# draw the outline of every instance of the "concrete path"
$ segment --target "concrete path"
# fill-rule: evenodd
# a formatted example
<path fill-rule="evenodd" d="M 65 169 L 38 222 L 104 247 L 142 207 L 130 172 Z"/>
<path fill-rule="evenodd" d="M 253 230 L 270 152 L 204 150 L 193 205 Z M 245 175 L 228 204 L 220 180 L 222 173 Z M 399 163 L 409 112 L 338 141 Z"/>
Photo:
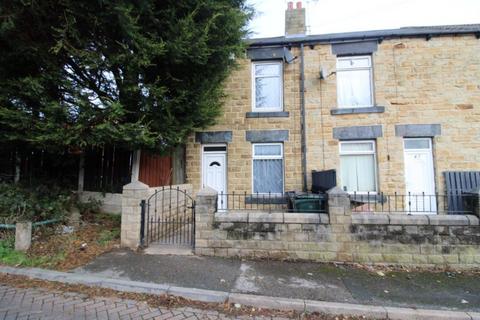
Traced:
<path fill-rule="evenodd" d="M 190 256 L 156 256 L 139 254 L 126 250 L 118 250 L 101 256 L 87 266 L 74 270 L 75 273 L 146 282 L 235 293 L 243 293 L 278 297 L 360 304 L 445 310 L 480 311 L 480 275 L 471 276 L 454 273 L 400 272 L 389 273 L 384 276 L 350 267 L 313 263 L 299 263 L 271 261 L 245 261 L 230 259 Z"/>
<path fill-rule="evenodd" d="M 62 319 L 66 320 L 71 319 L 143 319 L 182 320 L 187 319 L 191 320 L 204 319 L 228 319 L 232 318 L 219 313 L 216 311 L 202 310 L 189 308 L 151 308 L 145 303 L 129 300 L 125 300 L 113 298 L 88 298 L 84 295 L 79 293 L 70 293 L 54 292 L 44 289 L 21 289 L 0 285 L 0 319 Z M 249 317 L 242 317 L 245 319 Z"/>

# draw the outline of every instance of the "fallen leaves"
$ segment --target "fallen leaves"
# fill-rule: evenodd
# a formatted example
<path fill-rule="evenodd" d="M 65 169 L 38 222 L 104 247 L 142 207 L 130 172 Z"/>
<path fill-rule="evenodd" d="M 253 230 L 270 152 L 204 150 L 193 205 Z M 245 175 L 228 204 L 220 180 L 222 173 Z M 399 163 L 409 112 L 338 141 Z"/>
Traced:
<path fill-rule="evenodd" d="M 300 313 L 293 311 L 274 310 L 229 303 L 206 303 L 197 301 L 189 300 L 179 297 L 164 295 L 156 295 L 124 292 L 108 289 L 75 284 L 70 284 L 52 281 L 46 281 L 33 279 L 23 276 L 0 274 L 0 283 L 14 287 L 21 288 L 41 288 L 58 293 L 64 293 L 73 292 L 83 294 L 87 298 L 116 298 L 126 300 L 130 300 L 147 303 L 150 307 L 155 308 L 161 307 L 172 308 L 188 307 L 206 310 L 214 310 L 229 316 L 246 316 L 254 318 L 259 317 L 278 317 L 294 319 L 315 320 L 352 320 L 367 319 L 366 317 L 338 316 L 327 315 L 318 313 Z"/>
<path fill-rule="evenodd" d="M 44 228 L 36 230 L 33 239 L 32 246 L 27 253 L 29 257 L 49 257 L 46 263 L 39 267 L 50 268 L 63 271 L 70 270 L 88 263 L 95 259 L 96 257 L 113 249 L 119 247 L 119 239 L 115 238 L 108 241 L 101 241 L 103 233 L 107 230 L 114 230 L 120 227 L 118 219 L 109 219 L 104 215 L 96 221 L 94 220 L 84 221 L 80 227 L 70 232 L 63 232 L 65 226 L 59 226 L 56 228 Z"/>

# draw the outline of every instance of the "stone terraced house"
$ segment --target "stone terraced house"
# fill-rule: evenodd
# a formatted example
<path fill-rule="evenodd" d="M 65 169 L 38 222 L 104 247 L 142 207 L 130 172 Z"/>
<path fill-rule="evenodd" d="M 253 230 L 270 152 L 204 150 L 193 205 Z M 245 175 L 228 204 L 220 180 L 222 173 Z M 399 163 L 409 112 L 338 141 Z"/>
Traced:
<path fill-rule="evenodd" d="M 312 171 L 335 170 L 337 185 L 347 192 L 358 194 L 444 194 L 447 190 L 445 174 L 452 171 L 478 172 L 480 168 L 480 25 L 466 25 L 423 27 L 411 27 L 389 30 L 312 35 L 306 35 L 305 10 L 300 3 L 288 3 L 285 36 L 250 40 L 245 57 L 238 57 L 239 66 L 225 84 L 226 97 L 223 113 L 215 125 L 191 136 L 186 147 L 186 182 L 192 184 L 195 191 L 207 185 L 224 194 L 282 194 L 287 191 L 312 190 Z M 435 213 L 438 203 L 422 204 L 419 211 Z"/>

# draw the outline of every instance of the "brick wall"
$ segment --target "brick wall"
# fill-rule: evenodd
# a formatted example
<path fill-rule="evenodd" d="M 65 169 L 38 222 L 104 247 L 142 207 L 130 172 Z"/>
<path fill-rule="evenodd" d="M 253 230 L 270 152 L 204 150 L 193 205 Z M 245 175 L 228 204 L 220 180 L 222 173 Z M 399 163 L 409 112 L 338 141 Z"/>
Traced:
<path fill-rule="evenodd" d="M 480 41 L 472 35 L 434 37 L 428 41 L 422 38 L 408 38 L 384 40 L 372 56 L 374 75 L 374 93 L 376 105 L 385 107 L 385 113 L 331 115 L 330 110 L 336 107 L 336 77 L 334 73 L 325 80 L 318 79 L 321 66 L 330 72 L 336 69 L 336 56 L 332 54 L 330 44 L 315 45 L 313 49 L 305 46 L 305 65 L 307 148 L 307 171 L 310 185 L 310 170 L 335 169 L 339 172 L 339 155 L 338 140 L 333 139 L 333 127 L 381 125 L 383 129 L 383 136 L 377 139 L 377 153 L 379 189 L 385 193 L 405 192 L 402 137 L 395 137 L 395 124 L 441 124 L 441 134 L 433 139 L 434 162 L 437 191 L 444 192 L 443 170 L 480 170 L 480 76 Z M 208 131 L 232 130 L 234 139 L 228 145 L 228 191 L 251 193 L 251 175 L 252 155 L 251 144 L 245 140 L 245 130 L 289 129 L 289 140 L 285 142 L 285 190 L 300 190 L 301 184 L 299 64 L 299 58 L 291 64 L 284 64 L 284 110 L 290 112 L 289 118 L 246 118 L 245 113 L 251 111 L 251 62 L 240 58 L 238 70 L 233 73 L 225 84 L 226 97 L 223 114 Z M 187 143 L 187 182 L 193 184 L 195 191 L 201 187 L 201 144 L 195 143 L 193 135 Z M 299 49 L 294 47 L 291 52 L 299 57 Z M 341 183 L 339 173 L 337 180 Z"/>

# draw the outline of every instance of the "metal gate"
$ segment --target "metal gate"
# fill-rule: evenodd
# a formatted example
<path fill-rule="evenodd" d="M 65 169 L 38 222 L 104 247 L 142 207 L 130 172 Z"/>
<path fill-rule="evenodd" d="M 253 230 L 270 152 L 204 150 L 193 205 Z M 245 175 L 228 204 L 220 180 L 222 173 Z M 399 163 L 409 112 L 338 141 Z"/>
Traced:
<path fill-rule="evenodd" d="M 177 246 L 189 246 L 194 247 L 195 237 L 195 201 L 186 191 L 179 188 L 172 188 L 171 186 L 158 189 L 147 199 L 141 201 L 141 208 L 142 208 L 140 237 L 142 246 L 147 246 L 152 243 Z"/>

